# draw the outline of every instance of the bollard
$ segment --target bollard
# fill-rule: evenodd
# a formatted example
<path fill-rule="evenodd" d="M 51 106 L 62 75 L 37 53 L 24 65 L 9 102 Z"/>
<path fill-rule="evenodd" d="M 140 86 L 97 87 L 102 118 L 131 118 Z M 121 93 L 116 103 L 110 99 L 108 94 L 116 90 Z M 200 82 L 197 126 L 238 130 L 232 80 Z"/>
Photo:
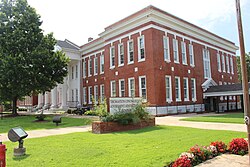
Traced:
<path fill-rule="evenodd" d="M 0 140 L 0 167 L 6 167 L 6 146 L 3 144 L 2 143 Z"/>

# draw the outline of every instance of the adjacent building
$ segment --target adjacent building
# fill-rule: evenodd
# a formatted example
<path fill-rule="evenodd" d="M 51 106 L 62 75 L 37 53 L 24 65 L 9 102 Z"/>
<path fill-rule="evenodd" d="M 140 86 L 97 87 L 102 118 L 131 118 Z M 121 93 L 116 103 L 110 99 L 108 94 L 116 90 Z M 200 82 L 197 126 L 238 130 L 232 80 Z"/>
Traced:
<path fill-rule="evenodd" d="M 127 97 L 140 97 L 149 103 L 148 111 L 155 115 L 180 113 L 209 110 L 217 110 L 213 107 L 207 109 L 205 104 L 213 103 L 213 99 L 207 100 L 203 93 L 211 86 L 237 83 L 238 79 L 236 65 L 236 57 L 235 55 L 237 48 L 234 43 L 218 36 L 212 33 L 153 6 L 149 6 L 105 28 L 104 32 L 99 34 L 99 38 L 94 40 L 90 39 L 88 43 L 79 47 L 68 41 L 59 41 L 58 45 L 62 48 L 71 59 L 69 66 L 69 76 L 65 79 L 65 83 L 52 90 L 51 99 L 52 106 L 65 108 L 65 107 L 79 103 L 83 105 L 92 105 L 92 98 L 96 101 L 102 102 L 105 97 L 109 103 L 109 98 L 116 97 L 124 98 Z M 38 104 L 50 104 L 48 93 L 43 101 L 41 95 L 38 96 Z M 233 106 L 236 97 L 228 97 Z M 219 100 L 223 103 L 226 99 L 223 97 Z"/>

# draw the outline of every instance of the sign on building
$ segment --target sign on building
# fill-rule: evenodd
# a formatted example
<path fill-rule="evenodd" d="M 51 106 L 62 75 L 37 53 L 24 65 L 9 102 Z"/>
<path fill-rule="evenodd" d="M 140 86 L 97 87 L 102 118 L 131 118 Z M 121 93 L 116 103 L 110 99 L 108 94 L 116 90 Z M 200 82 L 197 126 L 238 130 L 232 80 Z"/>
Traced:
<path fill-rule="evenodd" d="M 122 97 L 124 98 L 110 98 L 110 113 L 113 114 L 120 111 L 125 112 L 130 112 L 133 107 L 138 104 L 142 102 L 142 99 L 140 98 L 129 98 L 125 97 L 127 98 Z"/>

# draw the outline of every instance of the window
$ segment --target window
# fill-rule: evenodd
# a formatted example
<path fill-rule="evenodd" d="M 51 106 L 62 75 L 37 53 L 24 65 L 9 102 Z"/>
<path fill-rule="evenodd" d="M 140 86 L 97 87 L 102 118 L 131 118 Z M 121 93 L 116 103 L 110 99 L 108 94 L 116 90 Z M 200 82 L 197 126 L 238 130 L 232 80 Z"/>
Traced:
<path fill-rule="evenodd" d="M 72 89 L 71 92 L 71 100 L 74 101 L 74 89 Z"/>
<path fill-rule="evenodd" d="M 100 74 L 103 74 L 104 72 L 104 57 L 103 53 L 100 57 Z"/>
<path fill-rule="evenodd" d="M 231 72 L 231 74 L 234 74 L 234 68 L 233 61 L 233 57 L 231 55 L 230 60 Z"/>
<path fill-rule="evenodd" d="M 138 61 L 144 61 L 145 59 L 145 49 L 144 36 L 142 36 L 138 38 Z"/>
<path fill-rule="evenodd" d="M 165 77 L 166 91 L 166 100 L 167 102 L 171 102 L 172 100 L 172 91 L 171 80 L 171 76 L 167 76 Z"/>
<path fill-rule="evenodd" d="M 119 80 L 119 97 L 125 97 L 125 81 L 126 80 L 123 79 Z"/>
<path fill-rule="evenodd" d="M 170 60 L 169 45 L 169 37 L 165 36 L 163 38 L 164 54 L 164 60 L 169 62 Z"/>
<path fill-rule="evenodd" d="M 92 86 L 89 86 L 88 89 L 88 96 L 89 104 L 92 104 Z"/>
<path fill-rule="evenodd" d="M 211 78 L 211 74 L 210 63 L 210 57 L 209 50 L 207 49 L 203 49 L 203 58 L 204 72 L 204 78 Z"/>
<path fill-rule="evenodd" d="M 119 44 L 118 47 L 118 64 L 119 66 L 123 66 L 124 64 L 124 45 L 123 44 Z"/>
<path fill-rule="evenodd" d="M 184 92 L 184 101 L 189 101 L 189 89 L 188 82 L 188 78 L 184 78 L 183 80 Z"/>
<path fill-rule="evenodd" d="M 78 102 L 78 89 L 75 90 L 76 94 L 75 97 L 77 98 L 74 100 Z"/>
<path fill-rule="evenodd" d="M 128 81 L 129 86 L 128 84 L 129 91 L 128 93 L 129 95 L 129 97 L 135 97 L 135 82 L 134 78 L 129 78 Z"/>
<path fill-rule="evenodd" d="M 110 47 L 110 68 L 114 68 L 115 66 L 115 50 L 114 46 L 112 47 Z"/>
<path fill-rule="evenodd" d="M 94 98 L 96 103 L 98 103 L 98 85 L 95 85 L 94 88 Z"/>
<path fill-rule="evenodd" d="M 173 39 L 173 47 L 174 57 L 174 61 L 175 63 L 179 63 L 178 49 L 178 43 L 177 39 Z"/>
<path fill-rule="evenodd" d="M 221 56 L 222 64 L 222 68 L 223 72 L 226 72 L 225 61 L 225 59 L 223 54 L 223 52 Z"/>
<path fill-rule="evenodd" d="M 142 97 L 144 99 L 148 98 L 147 97 L 146 88 L 146 76 L 140 76 L 139 79 L 139 92 L 140 90 L 139 94 L 141 98 Z"/>
<path fill-rule="evenodd" d="M 86 61 L 83 61 L 83 78 L 86 78 L 87 70 Z"/>
<path fill-rule="evenodd" d="M 75 78 L 78 78 L 78 65 L 76 65 L 76 69 Z"/>
<path fill-rule="evenodd" d="M 186 45 L 184 41 L 181 42 L 182 58 L 182 64 L 187 65 L 187 61 L 186 50 Z"/>
<path fill-rule="evenodd" d="M 116 82 L 115 81 L 111 81 L 110 84 L 111 93 L 111 97 L 116 97 Z"/>
<path fill-rule="evenodd" d="M 127 46 L 128 44 L 128 64 L 130 64 L 134 63 L 134 51 L 133 40 L 129 40 L 131 41 L 128 41 Z"/>
<path fill-rule="evenodd" d="M 194 59 L 193 45 L 191 44 L 189 44 L 189 52 L 190 62 L 190 66 L 195 66 Z"/>
<path fill-rule="evenodd" d="M 89 58 L 88 63 L 88 75 L 89 77 L 92 76 L 92 60 L 93 59 Z"/>
<path fill-rule="evenodd" d="M 83 103 L 86 104 L 87 104 L 87 98 L 86 87 L 83 87 Z"/>
<path fill-rule="evenodd" d="M 221 64 L 220 55 L 218 51 L 217 56 L 217 63 L 218 71 L 221 72 Z"/>
<path fill-rule="evenodd" d="M 191 78 L 191 91 L 192 101 L 196 101 L 196 82 L 195 78 Z"/>
<path fill-rule="evenodd" d="M 97 75 L 98 73 L 98 57 L 95 57 L 94 60 L 94 75 Z"/>
<path fill-rule="evenodd" d="M 229 58 L 230 57 L 226 56 L 226 65 L 227 73 L 230 73 L 230 67 L 229 62 Z"/>
<path fill-rule="evenodd" d="M 181 101 L 181 96 L 180 83 L 180 77 L 175 77 L 175 91 L 176 101 Z"/>
<path fill-rule="evenodd" d="M 100 100 L 102 104 L 104 101 L 105 95 L 104 84 L 100 85 Z"/>
<path fill-rule="evenodd" d="M 74 67 L 72 65 L 71 72 L 71 78 L 74 79 Z"/>

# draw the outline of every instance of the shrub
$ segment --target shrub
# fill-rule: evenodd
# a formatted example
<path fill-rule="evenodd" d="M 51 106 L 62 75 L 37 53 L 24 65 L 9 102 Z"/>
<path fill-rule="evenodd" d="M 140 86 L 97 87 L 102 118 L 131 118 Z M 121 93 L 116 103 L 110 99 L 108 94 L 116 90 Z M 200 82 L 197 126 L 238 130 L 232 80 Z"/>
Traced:
<path fill-rule="evenodd" d="M 191 167 L 192 166 L 191 161 L 188 157 L 189 156 L 181 156 L 181 157 L 174 161 L 174 164 L 173 162 L 172 167 Z"/>
<path fill-rule="evenodd" d="M 220 141 L 214 141 L 216 142 L 211 142 L 211 144 L 209 145 L 215 146 L 217 149 L 218 153 L 225 153 L 227 148 L 227 146 L 224 142 Z"/>
<path fill-rule="evenodd" d="M 237 139 L 233 139 L 229 144 L 229 150 L 232 154 L 243 155 L 247 154 L 248 152 L 248 144 L 246 140 L 242 138 L 235 138 Z"/>
<path fill-rule="evenodd" d="M 147 107 L 143 104 L 137 104 L 131 109 L 132 111 L 130 112 L 123 110 L 122 109 L 112 115 L 108 114 L 108 112 L 106 116 L 102 117 L 102 121 L 105 122 L 118 122 L 120 124 L 124 125 L 131 124 L 131 123 L 135 124 L 141 121 L 142 120 L 147 120 L 149 119 L 149 115 L 148 112 L 145 111 L 145 107 Z"/>

